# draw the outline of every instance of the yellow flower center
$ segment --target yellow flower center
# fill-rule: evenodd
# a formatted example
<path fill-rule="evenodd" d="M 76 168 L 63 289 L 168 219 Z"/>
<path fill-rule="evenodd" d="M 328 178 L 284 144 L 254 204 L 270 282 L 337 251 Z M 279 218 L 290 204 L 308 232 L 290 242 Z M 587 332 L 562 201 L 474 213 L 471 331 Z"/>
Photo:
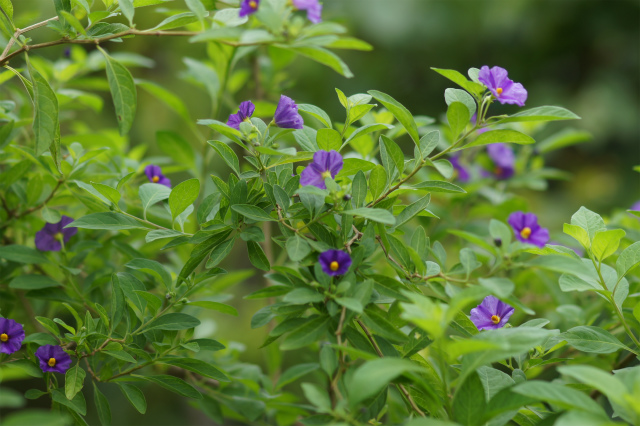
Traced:
<path fill-rule="evenodd" d="M 249 2 L 249 6 L 253 9 L 257 9 L 258 5 L 257 6 L 257 2 L 252 0 L 252 1 Z"/>
<path fill-rule="evenodd" d="M 495 167 L 494 172 L 497 175 L 501 175 L 503 170 L 501 167 Z"/>
<path fill-rule="evenodd" d="M 328 169 L 327 171 L 323 172 L 321 176 L 323 177 L 323 179 L 327 178 L 331 178 L 331 173 Z"/>
<path fill-rule="evenodd" d="M 159 176 L 154 176 L 152 179 L 153 183 L 157 183 L 160 179 Z"/>
<path fill-rule="evenodd" d="M 339 268 L 339 263 L 336 261 L 334 261 L 330 263 L 330 269 L 333 271 L 337 271 Z"/>
<path fill-rule="evenodd" d="M 503 92 L 503 89 L 500 87 L 499 86 L 496 90 L 496 91 L 499 97 Z"/>
<path fill-rule="evenodd" d="M 491 321 L 495 324 L 498 324 L 500 321 L 500 317 L 496 315 L 494 315 L 491 317 Z"/>
<path fill-rule="evenodd" d="M 58 240 L 63 240 L 64 236 L 61 232 L 57 232 L 54 236 L 55 239 Z"/>
<path fill-rule="evenodd" d="M 0 341 L 5 342 L 7 342 L 9 338 L 9 337 L 6 333 L 2 333 L 1 335 L 0 333 Z"/>
<path fill-rule="evenodd" d="M 56 360 L 55 358 L 51 358 L 48 360 L 48 364 L 50 367 L 54 367 L 56 364 Z"/>
<path fill-rule="evenodd" d="M 531 228 L 527 227 L 526 227 L 521 230 L 520 234 L 524 239 L 528 239 L 530 236 L 532 232 Z"/>

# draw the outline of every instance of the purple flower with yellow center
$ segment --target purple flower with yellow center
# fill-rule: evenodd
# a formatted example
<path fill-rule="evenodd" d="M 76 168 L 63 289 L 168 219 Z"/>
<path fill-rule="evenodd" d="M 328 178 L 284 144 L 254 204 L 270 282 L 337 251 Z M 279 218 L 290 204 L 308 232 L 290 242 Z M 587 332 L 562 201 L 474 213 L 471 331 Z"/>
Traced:
<path fill-rule="evenodd" d="M 306 167 L 300 174 L 300 184 L 303 186 L 311 185 L 321 189 L 326 189 L 325 178 L 334 178 L 343 166 L 343 158 L 336 150 L 328 151 L 321 150 L 314 153 L 313 162 Z"/>
<path fill-rule="evenodd" d="M 498 101 L 503 104 L 515 104 L 523 107 L 528 95 L 522 84 L 513 82 L 508 76 L 508 72 L 503 68 L 496 66 L 490 68 L 484 65 L 480 70 L 478 76 L 478 80 L 487 87 Z"/>
<path fill-rule="evenodd" d="M 538 223 L 537 216 L 533 213 L 526 213 L 519 211 L 511 214 L 508 219 L 508 223 L 512 226 L 516 237 L 521 242 L 535 245 L 542 248 L 549 240 L 549 230 L 541 227 Z"/>
<path fill-rule="evenodd" d="M 302 129 L 304 124 L 302 116 L 298 112 L 298 106 L 292 99 L 282 94 L 275 112 L 274 119 L 276 125 L 281 128 Z"/>
<path fill-rule="evenodd" d="M 292 2 L 294 7 L 299 10 L 307 10 L 307 17 L 312 23 L 317 24 L 322 22 L 321 15 L 322 9 L 322 5 L 316 0 L 293 0 Z"/>
<path fill-rule="evenodd" d="M 470 176 L 469 172 L 460 162 L 460 155 L 452 155 L 449 159 L 454 169 L 457 173 L 457 179 L 461 182 L 467 182 L 470 180 Z"/>
<path fill-rule="evenodd" d="M 260 0 L 242 0 L 241 7 L 240 5 L 239 17 L 244 17 L 257 11 L 259 6 Z"/>
<path fill-rule="evenodd" d="M 163 175 L 160 167 L 156 165 L 148 165 L 145 169 L 145 173 L 148 178 L 150 182 L 160 184 L 165 186 L 171 188 L 171 183 L 170 179 Z"/>
<path fill-rule="evenodd" d="M 248 121 L 253 114 L 255 110 L 255 105 L 250 101 L 245 101 L 240 104 L 238 112 L 234 114 L 229 115 L 229 118 L 226 124 L 231 127 L 240 130 L 240 124 L 244 121 Z"/>
<path fill-rule="evenodd" d="M 59 345 L 45 345 L 40 347 L 36 350 L 35 354 L 39 361 L 40 366 L 43 372 L 52 372 L 65 373 L 69 368 L 72 362 L 70 355 L 65 352 Z"/>
<path fill-rule="evenodd" d="M 513 313 L 514 313 L 514 308 L 491 295 L 484 298 L 480 305 L 473 309 L 471 311 L 470 319 L 479 330 L 492 330 L 504 327 Z"/>
<path fill-rule="evenodd" d="M 19 350 L 25 337 L 25 332 L 23 328 L 23 325 L 13 320 L 5 318 L 0 318 L 0 353 L 11 354 Z"/>
<path fill-rule="evenodd" d="M 487 152 L 494 165 L 493 175 L 498 179 L 507 179 L 513 176 L 515 171 L 515 156 L 513 151 L 507 144 L 501 143 L 495 143 L 487 146 Z"/>
<path fill-rule="evenodd" d="M 58 223 L 48 223 L 39 231 L 35 235 L 35 245 L 38 250 L 43 251 L 60 251 L 62 247 L 61 240 L 66 244 L 72 236 L 76 234 L 78 229 L 76 227 L 64 228 L 75 220 L 70 217 L 63 215 Z"/>
<path fill-rule="evenodd" d="M 319 261 L 324 273 L 331 276 L 344 275 L 348 270 L 352 262 L 350 255 L 342 250 L 330 249 L 320 254 Z"/>

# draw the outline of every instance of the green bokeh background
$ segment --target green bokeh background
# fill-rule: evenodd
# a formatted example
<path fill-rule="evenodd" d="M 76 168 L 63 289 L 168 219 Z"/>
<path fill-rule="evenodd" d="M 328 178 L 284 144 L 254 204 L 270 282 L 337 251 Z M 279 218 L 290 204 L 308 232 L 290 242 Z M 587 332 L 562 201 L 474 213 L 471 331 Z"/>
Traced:
<path fill-rule="evenodd" d="M 428 68 L 433 67 L 457 69 L 464 73 L 470 67 L 499 65 L 507 69 L 511 78 L 523 84 L 530 94 L 526 106 L 563 105 L 583 118 L 580 122 L 550 124 L 547 133 L 570 126 L 593 133 L 592 141 L 556 152 L 546 158 L 550 165 L 573 173 L 572 180 L 553 182 L 546 193 L 524 192 L 530 197 L 535 210 L 554 232 L 582 205 L 605 215 L 615 210 L 625 209 L 640 198 L 640 175 L 631 168 L 640 163 L 640 2 L 632 0 L 324 0 L 324 17 L 345 24 L 351 34 L 372 44 L 373 52 L 339 52 L 356 77 L 347 79 L 320 65 L 302 58 L 297 59 L 291 68 L 286 94 L 300 102 L 318 105 L 338 120 L 344 114 L 333 89 L 337 87 L 348 95 L 374 89 L 390 94 L 407 107 L 412 113 L 440 117 L 446 109 L 443 92 L 451 83 Z M 209 102 L 203 92 L 186 83 L 177 76 L 185 69 L 181 57 L 206 58 L 204 44 L 190 45 L 185 38 L 138 38 L 107 46 L 112 51 L 133 51 L 155 60 L 154 68 L 134 68 L 133 76 L 157 82 L 180 96 L 195 118 L 209 118 Z M 188 424 L 211 424 L 201 413 L 188 409 L 184 399 L 154 387 L 147 387 L 149 408 L 146 417 L 135 413 L 117 390 L 111 395 L 114 424 L 161 425 Z M 263 304 L 258 301 L 242 301 L 241 297 L 263 285 L 257 276 L 240 289 L 232 304 L 240 310 L 240 316 L 231 320 L 221 315 L 211 314 L 214 321 L 203 319 L 204 326 L 223 342 L 235 341 L 247 348 L 240 359 L 266 366 L 264 351 L 256 349 L 263 342 L 264 330 L 249 329 L 249 319 Z M 148 144 L 148 154 L 159 154 L 155 141 L 155 131 L 168 129 L 184 131 L 185 137 L 193 138 L 171 111 L 140 90 L 138 112 L 131 135 L 132 145 Z M 54 16 L 53 2 L 48 0 L 14 0 L 15 14 L 21 27 Z M 109 99 L 102 114 L 85 113 L 85 119 L 94 128 L 115 126 Z M 163 18 L 141 9 L 135 18 L 139 28 L 151 27 Z M 225 266 L 229 269 L 250 267 L 244 253 L 237 250 Z M 317 354 L 286 353 L 286 359 L 296 363 L 314 361 Z M 63 55 L 64 47 L 57 46 L 37 53 L 52 59 Z M 45 29 L 32 32 L 35 41 L 45 41 L 52 34 Z M 497 105 L 492 111 L 513 112 L 518 107 Z M 180 0 L 164 7 L 184 7 Z M 202 141 L 190 140 L 195 148 Z"/>

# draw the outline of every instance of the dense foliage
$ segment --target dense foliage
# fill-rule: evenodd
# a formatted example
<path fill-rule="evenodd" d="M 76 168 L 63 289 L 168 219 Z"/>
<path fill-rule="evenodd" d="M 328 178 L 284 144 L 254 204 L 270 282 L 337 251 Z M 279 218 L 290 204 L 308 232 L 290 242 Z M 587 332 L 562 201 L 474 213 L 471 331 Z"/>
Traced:
<path fill-rule="evenodd" d="M 219 424 L 336 425 L 386 424 L 423 425 L 579 425 L 640 424 L 640 303 L 640 223 L 636 209 L 604 218 L 582 206 L 566 223 L 561 233 L 545 228 L 545 218 L 529 210 L 524 191 L 545 191 L 549 180 L 567 177 L 565 172 L 545 166 L 545 154 L 585 139 L 566 129 L 537 143 L 535 138 L 548 122 L 580 118 L 562 107 L 527 105 L 527 86 L 510 80 L 505 69 L 480 65 L 464 74 L 447 68 L 430 71 L 434 79 L 449 79 L 456 87 L 445 90 L 446 113 L 439 119 L 412 114 L 393 96 L 374 90 L 349 96 L 335 89 L 345 114 L 331 118 L 322 108 L 282 94 L 289 85 L 287 66 L 298 55 L 350 77 L 352 73 L 334 49 L 370 50 L 368 43 L 345 35 L 344 27 L 321 19 L 321 7 L 316 0 L 169 1 L 161 0 L 54 0 L 58 16 L 18 29 L 11 0 L 0 0 L 0 27 L 6 42 L 1 63 L 0 192 L 0 410 L 11 410 L 3 425 L 111 424 L 118 410 L 110 397 L 116 388 L 140 414 L 152 410 L 154 401 L 144 397 L 155 386 L 177 393 Z M 193 118 L 180 96 L 150 80 L 134 78 L 129 69 L 150 64 L 148 57 L 111 49 L 117 43 L 150 36 L 175 36 L 205 46 L 205 59 L 184 58 L 184 79 L 209 95 L 210 103 Z M 262 287 L 244 297 L 266 302 L 250 319 L 251 328 L 268 328 L 266 340 L 257 344 L 269 359 L 265 369 L 244 361 L 241 348 L 220 340 L 200 323 L 209 310 L 238 316 L 230 291 L 258 272 L 265 275 Z M 163 156 L 146 156 L 147 143 L 126 138 L 135 122 L 138 91 L 162 103 L 184 121 L 184 132 L 150 129 Z M 103 111 L 103 91 L 113 103 L 113 128 L 97 129 L 81 115 L 85 109 Z M 141 13 L 159 17 L 154 28 L 138 29 L 134 23 Z M 230 253 L 246 255 L 254 269 L 236 269 Z M 50 39 L 37 44 L 29 38 L 31 31 L 46 26 Z M 51 61 L 39 52 L 67 44 L 64 55 Z M 492 114 L 494 103 L 513 105 L 511 115 Z M 30 378 L 42 379 L 25 393 L 15 390 Z M 293 366 L 282 361 L 289 351 L 296 351 Z"/>

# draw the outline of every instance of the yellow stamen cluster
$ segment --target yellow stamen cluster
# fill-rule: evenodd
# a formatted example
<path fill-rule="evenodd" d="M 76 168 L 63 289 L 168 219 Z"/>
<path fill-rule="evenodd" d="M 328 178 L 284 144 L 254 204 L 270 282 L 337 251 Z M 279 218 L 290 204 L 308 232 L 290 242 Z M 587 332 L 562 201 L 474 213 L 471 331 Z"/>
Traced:
<path fill-rule="evenodd" d="M 5 342 L 7 342 L 9 338 L 9 337 L 6 333 L 2 333 L 1 335 L 0 333 L 0 341 Z"/>
<path fill-rule="evenodd" d="M 500 87 L 499 86 L 496 90 L 496 92 L 498 95 L 499 96 L 503 93 L 503 89 Z"/>
<path fill-rule="evenodd" d="M 320 175 L 324 178 L 323 179 L 327 178 L 331 178 L 331 172 L 328 170 L 324 172 Z"/>
<path fill-rule="evenodd" d="M 157 183 L 160 179 L 159 176 L 154 176 L 152 179 L 153 183 Z"/>
<path fill-rule="evenodd" d="M 494 314 L 491 318 L 491 320 L 494 324 L 498 324 L 500 321 L 501 320 L 499 316 L 495 315 Z"/>
<path fill-rule="evenodd" d="M 258 5 L 257 6 L 257 2 L 252 0 L 252 1 L 249 2 L 249 6 L 253 9 L 256 9 Z"/>
<path fill-rule="evenodd" d="M 332 261 L 330 264 L 330 269 L 333 271 L 337 271 L 339 268 L 339 263 L 336 261 Z"/>
<path fill-rule="evenodd" d="M 58 240 L 63 240 L 64 236 L 61 232 L 57 232 L 54 236 L 55 239 Z"/>
<path fill-rule="evenodd" d="M 55 358 L 51 358 L 48 360 L 48 364 L 50 367 L 54 367 L 56 364 L 56 360 Z"/>
<path fill-rule="evenodd" d="M 527 227 L 526 227 L 521 230 L 520 235 L 523 237 L 521 238 L 527 239 L 529 238 L 532 232 L 531 228 Z"/>

